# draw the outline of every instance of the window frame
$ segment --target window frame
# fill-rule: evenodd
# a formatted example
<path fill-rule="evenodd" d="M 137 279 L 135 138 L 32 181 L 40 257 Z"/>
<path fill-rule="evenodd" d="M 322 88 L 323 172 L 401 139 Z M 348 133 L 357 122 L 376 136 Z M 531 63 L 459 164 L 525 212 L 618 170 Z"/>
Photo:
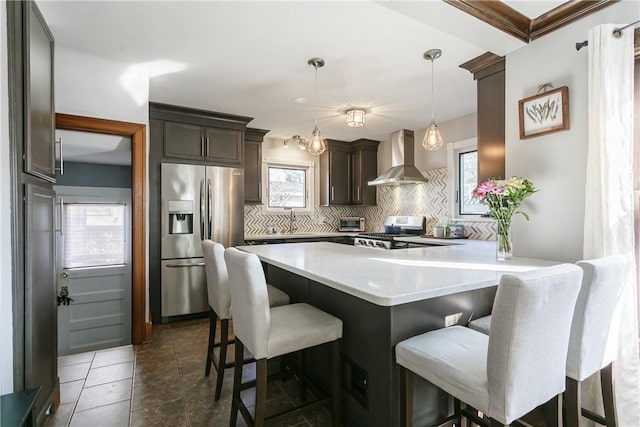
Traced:
<path fill-rule="evenodd" d="M 128 255 L 127 245 L 130 243 L 128 239 L 127 226 L 128 220 L 127 203 L 117 202 L 95 201 L 89 202 L 71 201 L 67 198 L 67 203 L 63 204 L 61 215 L 61 221 L 64 221 L 64 225 L 65 235 L 63 251 L 60 255 L 62 257 L 61 264 L 63 270 L 72 270 L 87 269 L 102 268 L 119 267 L 126 266 Z M 114 207 L 120 207 L 122 210 L 123 223 L 122 224 L 122 258 L 121 262 L 104 263 L 88 265 L 67 265 L 68 258 L 66 249 L 70 233 L 70 227 L 67 221 L 67 209 L 79 206 L 104 206 L 107 205 Z"/>
<path fill-rule="evenodd" d="M 481 214 L 460 214 L 460 200 L 459 196 L 460 175 L 459 164 L 460 154 L 477 151 L 477 137 L 476 137 L 447 144 L 447 160 L 448 178 L 447 182 L 448 208 L 449 218 L 455 221 L 491 222 L 492 219 Z"/>
<path fill-rule="evenodd" d="M 268 214 L 288 214 L 292 208 L 295 212 L 308 213 L 313 213 L 315 205 L 315 162 L 310 161 L 283 159 L 279 159 L 264 157 L 262 164 L 262 180 L 265 184 L 262 189 L 262 197 L 263 203 L 262 208 L 262 212 Z M 274 167 L 278 168 L 304 170 L 305 172 L 305 183 L 306 187 L 305 192 L 305 208 L 300 208 L 270 207 L 269 198 L 269 175 L 268 171 L 270 167 Z"/>
<path fill-rule="evenodd" d="M 122 204 L 126 205 L 125 212 L 125 263 L 122 265 L 116 265 L 89 267 L 75 267 L 67 270 L 84 270 L 97 269 L 120 268 L 124 265 L 131 268 L 132 262 L 132 250 L 133 246 L 132 235 L 133 220 L 132 213 L 132 191 L 128 188 L 64 186 L 54 185 L 53 188 L 56 193 L 56 226 L 58 229 L 63 219 L 62 215 L 61 204 L 68 203 L 76 203 L 89 204 L 93 203 Z M 63 263 L 63 258 L 64 248 L 62 245 L 64 239 L 56 239 L 56 268 L 60 271 L 64 270 Z"/>

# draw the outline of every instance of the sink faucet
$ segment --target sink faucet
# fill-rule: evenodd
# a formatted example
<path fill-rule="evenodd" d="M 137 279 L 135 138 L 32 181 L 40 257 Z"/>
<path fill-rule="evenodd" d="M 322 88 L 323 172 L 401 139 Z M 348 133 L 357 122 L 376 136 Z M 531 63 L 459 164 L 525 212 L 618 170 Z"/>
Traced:
<path fill-rule="evenodd" d="M 295 229 L 294 225 L 294 221 L 296 221 L 296 218 L 295 213 L 293 208 L 290 208 L 289 223 L 289 234 L 293 234 L 293 233 Z"/>

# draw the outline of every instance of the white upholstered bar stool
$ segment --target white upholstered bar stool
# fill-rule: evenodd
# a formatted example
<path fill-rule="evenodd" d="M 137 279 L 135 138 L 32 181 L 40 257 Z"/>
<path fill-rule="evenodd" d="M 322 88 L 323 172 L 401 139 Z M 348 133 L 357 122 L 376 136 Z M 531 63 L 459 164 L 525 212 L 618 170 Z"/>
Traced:
<path fill-rule="evenodd" d="M 583 282 L 575 308 L 567 358 L 567 384 L 565 394 L 565 406 L 568 426 L 581 426 L 581 415 L 601 424 L 610 427 L 617 426 L 613 380 L 613 363 L 612 356 L 606 352 L 607 339 L 614 312 L 620 298 L 627 269 L 624 258 L 616 256 L 597 259 L 581 261 L 576 264 L 583 270 Z M 605 417 L 581 408 L 581 382 L 599 371 L 602 387 L 602 393 Z M 486 334 L 490 332 L 492 315 L 470 322 L 469 327 Z"/>
<path fill-rule="evenodd" d="M 224 245 L 208 240 L 203 240 L 202 246 L 205 263 L 208 296 L 210 325 L 205 372 L 205 376 L 209 376 L 212 363 L 217 373 L 216 386 L 214 397 L 217 402 L 220 398 L 223 382 L 225 368 L 234 367 L 233 363 L 226 363 L 227 349 L 228 345 L 235 342 L 229 339 L 229 319 L 231 319 L 231 300 L 228 279 L 228 273 L 224 258 Z M 269 305 L 274 306 L 285 305 L 289 303 L 289 296 L 275 287 L 268 286 Z M 221 319 L 221 331 L 220 342 L 215 342 L 217 319 Z M 214 351 L 218 346 L 220 350 L 217 361 Z"/>
<path fill-rule="evenodd" d="M 403 427 L 412 425 L 412 373 L 419 375 L 455 398 L 454 419 L 460 420 L 464 417 L 479 425 L 508 425 L 540 405 L 545 405 L 548 425 L 558 425 L 560 412 L 558 395 L 564 391 L 566 359 L 573 311 L 580 286 L 583 271 L 574 265 L 564 264 L 523 273 L 502 276 L 494 302 L 494 326 L 490 337 L 460 325 L 432 331 L 406 340 L 396 345 L 396 362 L 401 368 L 401 417 Z M 476 416 L 480 410 L 489 420 Z M 461 408 L 460 400 L 466 404 Z"/>
<path fill-rule="evenodd" d="M 265 278 L 258 256 L 229 247 L 224 254 L 229 274 L 236 344 L 232 406 L 229 426 L 236 426 L 238 409 L 247 423 L 256 427 L 262 427 L 266 421 L 275 421 L 293 412 L 326 404 L 331 406 L 333 427 L 340 427 L 340 355 L 339 342 L 342 336 L 342 321 L 310 305 L 301 303 L 269 308 Z M 267 360 L 279 356 L 317 346 L 326 343 L 331 343 L 331 393 L 329 397 L 304 404 L 302 407 L 266 418 Z M 241 383 L 242 375 L 242 352 L 244 345 L 256 360 L 256 384 L 255 413 L 253 419 L 241 398 L 240 391 L 248 387 Z"/>

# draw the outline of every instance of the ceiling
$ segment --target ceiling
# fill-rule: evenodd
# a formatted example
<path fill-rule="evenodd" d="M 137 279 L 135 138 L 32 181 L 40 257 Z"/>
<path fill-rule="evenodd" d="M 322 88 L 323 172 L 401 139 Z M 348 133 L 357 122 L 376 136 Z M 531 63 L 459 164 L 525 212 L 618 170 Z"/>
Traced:
<path fill-rule="evenodd" d="M 441 1 L 233 1 L 162 1 L 156 2 L 52 1 L 40 0 L 39 6 L 53 33 L 58 46 L 82 51 L 125 64 L 147 67 L 150 74 L 149 97 L 151 101 L 254 117 L 249 126 L 271 130 L 267 137 L 288 138 L 297 133 L 308 138 L 313 128 L 314 116 L 318 113 L 318 125 L 324 137 L 351 141 L 359 138 L 386 139 L 398 128 L 417 129 L 426 127 L 431 116 L 430 63 L 421 56 L 427 49 L 440 48 L 444 53 L 434 64 L 436 122 L 441 122 L 472 113 L 476 111 L 476 90 L 473 75 L 457 66 L 487 51 L 502 55 L 522 47 L 525 43 Z M 504 1 L 524 15 L 534 17 L 562 3 L 558 1 Z M 340 111 L 350 106 L 360 106 L 369 108 L 365 128 L 348 128 Z M 308 58 L 323 57 L 327 64 L 318 71 L 318 106 L 314 100 L 314 69 L 307 65 Z M 305 103 L 293 102 L 298 98 L 307 99 Z"/>

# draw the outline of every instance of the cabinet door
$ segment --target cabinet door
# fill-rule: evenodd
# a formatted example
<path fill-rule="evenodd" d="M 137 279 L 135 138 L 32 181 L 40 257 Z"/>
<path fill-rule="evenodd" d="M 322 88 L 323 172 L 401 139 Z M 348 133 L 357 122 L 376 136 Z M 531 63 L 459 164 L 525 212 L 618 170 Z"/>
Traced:
<path fill-rule="evenodd" d="M 24 256 L 25 278 L 25 388 L 41 385 L 42 389 L 36 402 L 36 414 L 39 415 L 51 401 L 57 382 L 57 313 L 55 281 L 55 194 L 49 185 L 26 183 L 25 188 L 25 252 Z"/>
<path fill-rule="evenodd" d="M 204 150 L 204 140 L 201 126 L 183 123 L 164 121 L 164 157 L 172 158 L 187 159 L 203 160 Z"/>
<path fill-rule="evenodd" d="M 333 150 L 329 154 L 329 164 L 330 192 L 329 199 L 331 204 L 351 204 L 351 181 L 352 177 L 351 170 L 351 153 L 345 151 Z"/>
<path fill-rule="evenodd" d="M 262 183 L 261 181 L 262 177 L 261 144 L 260 142 L 250 141 L 245 141 L 244 148 L 244 169 L 245 173 L 244 192 L 244 198 L 245 202 L 259 203 L 262 201 L 261 196 Z"/>
<path fill-rule="evenodd" d="M 54 59 L 54 39 L 37 7 L 34 2 L 25 2 L 25 26 L 28 36 L 28 40 L 25 45 L 25 117 L 26 123 L 25 146 L 25 168 L 28 173 L 50 181 L 55 182 L 54 124 L 55 120 L 53 73 Z"/>
<path fill-rule="evenodd" d="M 352 189 L 353 204 L 368 205 L 376 205 L 376 186 L 368 186 L 368 181 L 375 179 L 377 175 L 377 152 L 370 150 L 356 150 L 353 154 L 353 191 Z"/>
<path fill-rule="evenodd" d="M 219 163 L 242 167 L 243 155 L 243 134 L 241 131 L 228 129 L 205 128 L 205 155 L 206 159 Z"/>

